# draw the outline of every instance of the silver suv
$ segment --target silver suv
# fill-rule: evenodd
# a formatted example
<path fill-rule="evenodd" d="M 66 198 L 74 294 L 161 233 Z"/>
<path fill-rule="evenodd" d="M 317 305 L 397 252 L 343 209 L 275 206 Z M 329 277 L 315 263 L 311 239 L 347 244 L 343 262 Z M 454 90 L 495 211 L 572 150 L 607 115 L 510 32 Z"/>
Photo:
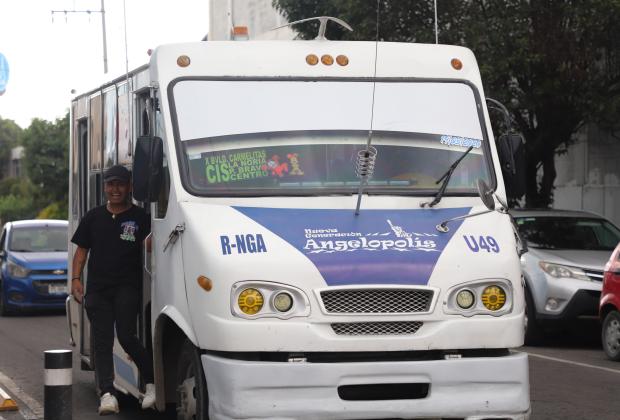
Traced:
<path fill-rule="evenodd" d="M 532 345 L 540 341 L 545 327 L 558 326 L 584 316 L 596 316 L 598 312 L 598 304 L 601 292 L 604 267 L 611 253 L 620 240 L 620 230 L 608 220 L 596 214 L 580 211 L 548 210 L 511 210 L 521 236 L 527 243 L 529 251 L 521 256 L 521 262 L 526 288 L 526 318 L 525 343 Z"/>

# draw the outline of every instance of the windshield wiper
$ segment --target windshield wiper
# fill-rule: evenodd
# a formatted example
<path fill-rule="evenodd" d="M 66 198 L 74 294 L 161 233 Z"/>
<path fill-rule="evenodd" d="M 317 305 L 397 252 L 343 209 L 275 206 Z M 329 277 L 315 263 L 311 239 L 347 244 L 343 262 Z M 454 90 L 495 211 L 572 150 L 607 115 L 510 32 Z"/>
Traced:
<path fill-rule="evenodd" d="M 435 197 L 431 202 L 427 203 L 422 203 L 420 207 L 433 207 L 441 201 L 450 179 L 454 171 L 459 164 L 465 157 L 473 148 L 473 146 L 470 146 L 449 168 L 440 178 L 436 180 L 436 184 L 442 183 Z"/>

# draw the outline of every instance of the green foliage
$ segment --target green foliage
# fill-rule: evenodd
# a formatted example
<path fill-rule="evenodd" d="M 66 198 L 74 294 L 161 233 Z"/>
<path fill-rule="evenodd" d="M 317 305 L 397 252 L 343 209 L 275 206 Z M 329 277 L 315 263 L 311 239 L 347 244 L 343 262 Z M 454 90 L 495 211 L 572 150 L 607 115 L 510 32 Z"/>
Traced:
<path fill-rule="evenodd" d="M 34 218 L 37 214 L 41 217 L 67 219 L 68 181 L 68 158 L 69 114 L 51 123 L 36 118 L 27 129 L 23 130 L 12 121 L 0 119 L 0 169 L 3 170 L 10 157 L 11 148 L 20 145 L 24 145 L 24 154 L 22 163 L 28 177 L 14 178 L 5 178 L 0 181 L 0 219 L 3 223 L 8 221 Z"/>
<path fill-rule="evenodd" d="M 11 156 L 11 149 L 15 146 L 19 144 L 23 131 L 13 120 L 3 119 L 0 116 L 0 174 L 3 174 Z"/>
<path fill-rule="evenodd" d="M 443 0 L 438 2 L 439 43 L 468 46 L 476 55 L 487 95 L 501 101 L 512 111 L 516 125 L 525 138 L 528 160 L 526 206 L 543 207 L 551 205 L 555 175 L 554 155 L 571 144 L 577 131 L 585 124 L 594 123 L 610 129 L 617 128 L 620 111 L 620 31 L 620 1 L 616 0 L 535 0 Z M 344 32 L 334 24 L 328 25 L 327 37 L 332 39 L 376 40 L 377 0 L 273 0 L 273 4 L 290 21 L 316 16 L 327 15 L 342 18 L 354 28 L 354 32 Z M 404 0 L 379 0 L 379 40 L 434 43 L 434 14 L 432 1 Z M 310 39 L 316 36 L 316 25 L 300 24 L 295 27 L 302 38 Z M 539 167 L 544 170 L 541 182 L 536 179 Z"/>
<path fill-rule="evenodd" d="M 33 210 L 32 198 L 25 196 L 19 196 L 12 194 L 4 196 L 0 196 L 0 218 L 3 223 L 15 220 L 30 219 L 34 217 L 35 213 Z"/>
<path fill-rule="evenodd" d="M 38 219 L 55 219 L 66 220 L 68 217 L 68 210 L 66 201 L 59 201 L 53 203 L 42 209 L 36 217 Z"/>
<path fill-rule="evenodd" d="M 69 115 L 67 114 L 64 118 L 58 119 L 54 122 L 50 122 L 38 119 L 34 119 L 29 127 L 25 130 L 23 138 L 24 154 L 24 167 L 29 178 L 38 189 L 35 201 L 36 208 L 43 208 L 57 201 L 64 202 L 68 201 L 68 190 L 69 166 L 68 153 L 69 131 Z"/>

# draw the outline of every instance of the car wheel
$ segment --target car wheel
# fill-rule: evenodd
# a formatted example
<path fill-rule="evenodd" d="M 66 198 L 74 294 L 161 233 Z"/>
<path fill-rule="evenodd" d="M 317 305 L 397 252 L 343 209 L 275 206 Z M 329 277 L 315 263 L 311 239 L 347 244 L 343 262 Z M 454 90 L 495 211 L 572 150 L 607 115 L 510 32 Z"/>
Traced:
<path fill-rule="evenodd" d="M 10 314 L 10 310 L 9 310 L 5 301 L 5 296 L 3 284 L 2 280 L 0 280 L 0 316 L 6 316 Z"/>
<path fill-rule="evenodd" d="M 208 396 L 206 383 L 198 350 L 187 338 L 182 347 L 178 361 L 177 368 L 176 393 L 177 399 L 176 416 L 177 420 L 208 420 Z"/>
<path fill-rule="evenodd" d="M 603 348 L 608 358 L 615 361 L 620 361 L 620 313 L 614 310 L 607 314 L 604 320 L 602 330 L 602 340 Z"/>
<path fill-rule="evenodd" d="M 525 288 L 525 323 L 524 327 L 525 331 L 525 335 L 524 340 L 526 345 L 532 346 L 537 345 L 541 343 L 543 337 L 543 333 L 542 329 L 536 319 L 536 311 L 533 299 L 530 294 L 529 289 Z"/>

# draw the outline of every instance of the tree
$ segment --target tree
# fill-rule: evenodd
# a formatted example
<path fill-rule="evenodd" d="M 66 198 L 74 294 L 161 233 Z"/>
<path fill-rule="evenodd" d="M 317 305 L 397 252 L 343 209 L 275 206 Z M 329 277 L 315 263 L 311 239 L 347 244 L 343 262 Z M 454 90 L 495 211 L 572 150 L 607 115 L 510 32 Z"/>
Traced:
<path fill-rule="evenodd" d="M 5 172 L 7 163 L 8 163 L 11 155 L 11 149 L 19 144 L 23 131 L 13 120 L 3 119 L 0 116 L 0 176 Z"/>
<path fill-rule="evenodd" d="M 515 122 L 526 141 L 527 173 L 526 207 L 548 207 L 553 201 L 553 184 L 556 176 L 554 155 L 563 151 L 574 141 L 575 134 L 586 124 L 595 123 L 610 129 L 618 127 L 617 119 L 620 114 L 620 31 L 620 0 L 507 0 L 503 1 L 481 0 L 438 0 L 439 39 L 441 43 L 467 46 L 475 52 L 479 63 L 485 90 L 489 96 L 501 101 L 511 110 Z M 342 18 L 354 27 L 354 32 L 346 32 L 332 24 L 328 31 L 328 39 L 376 40 L 377 7 L 379 3 L 379 41 L 434 42 L 433 1 L 407 0 L 273 0 L 273 5 L 291 21 L 313 16 L 329 15 Z M 317 29 L 305 23 L 296 27 L 302 38 L 314 38 Z M 538 179 L 540 168 L 542 172 L 540 183 Z"/>
<path fill-rule="evenodd" d="M 31 182 L 38 188 L 38 193 L 35 199 L 35 207 L 40 210 L 54 203 L 58 203 L 57 208 L 65 209 L 64 218 L 66 218 L 66 212 L 68 197 L 69 162 L 68 157 L 69 125 L 69 113 L 63 118 L 59 118 L 54 122 L 50 122 L 39 119 L 34 119 L 29 127 L 25 130 L 23 138 L 24 154 L 24 167 Z M 58 215 L 58 211 L 53 214 Z"/>

